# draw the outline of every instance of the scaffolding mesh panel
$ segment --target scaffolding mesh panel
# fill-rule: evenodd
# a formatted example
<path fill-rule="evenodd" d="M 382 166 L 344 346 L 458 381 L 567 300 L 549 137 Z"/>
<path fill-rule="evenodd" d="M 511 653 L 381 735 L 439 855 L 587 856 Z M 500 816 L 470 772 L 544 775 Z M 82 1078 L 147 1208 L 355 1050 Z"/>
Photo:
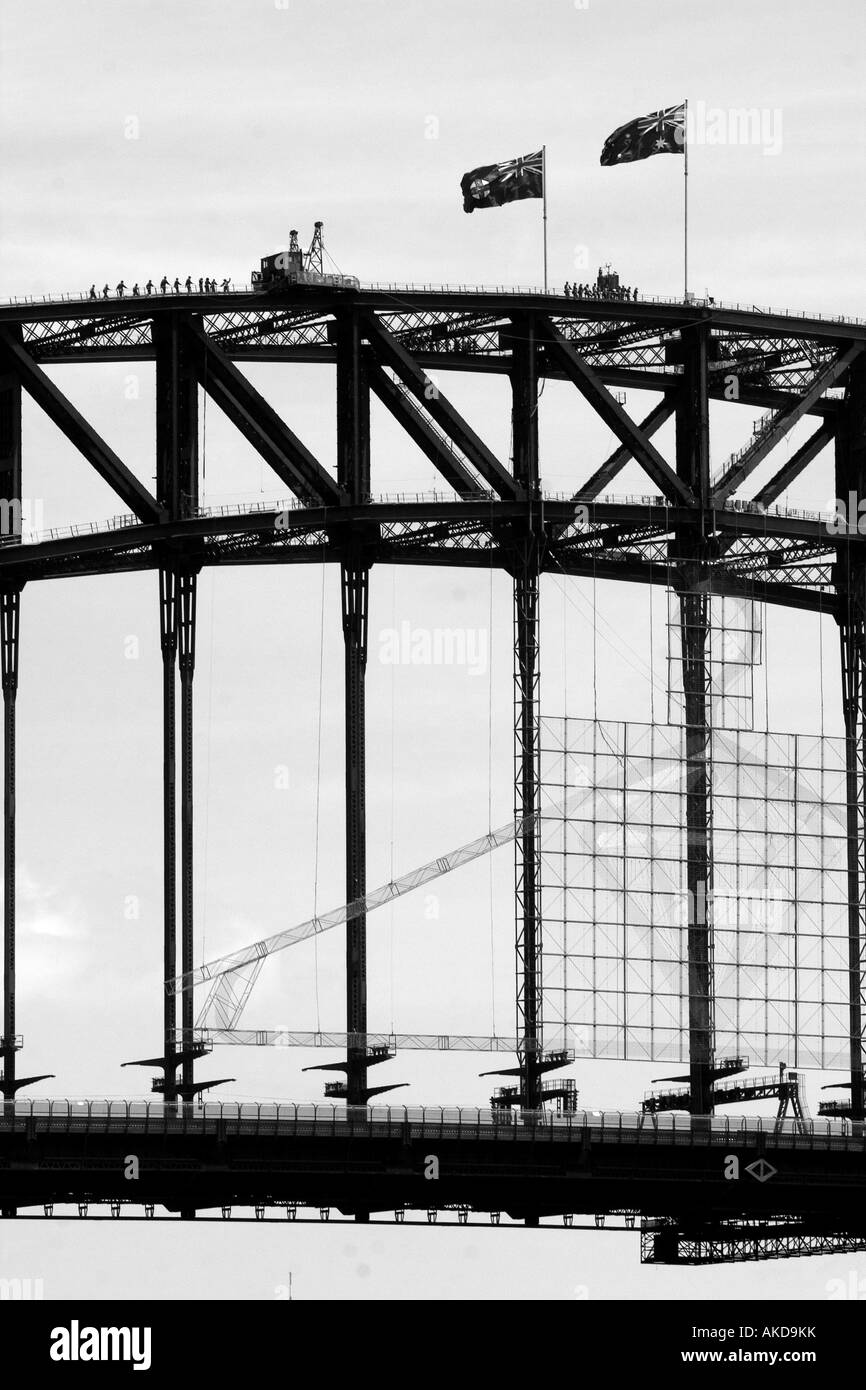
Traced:
<path fill-rule="evenodd" d="M 752 730 L 754 722 L 754 670 L 762 661 L 763 637 L 763 605 L 753 599 L 709 594 L 707 610 L 708 618 L 706 652 L 710 722 L 715 728 Z M 668 719 L 671 724 L 684 723 L 684 698 L 682 680 L 682 618 L 679 592 L 669 588 L 667 592 L 668 610 L 667 683 Z"/>
<path fill-rule="evenodd" d="M 688 1056 L 687 921 L 684 731 L 681 726 L 547 718 L 542 720 L 542 901 L 545 926 L 544 998 L 546 1046 L 572 1048 L 579 1056 L 685 1062 Z M 745 1055 L 754 1064 L 845 1068 L 848 1064 L 845 753 L 843 738 L 716 729 L 712 732 L 712 802 L 713 890 L 707 907 L 714 935 L 715 1051 Z"/>

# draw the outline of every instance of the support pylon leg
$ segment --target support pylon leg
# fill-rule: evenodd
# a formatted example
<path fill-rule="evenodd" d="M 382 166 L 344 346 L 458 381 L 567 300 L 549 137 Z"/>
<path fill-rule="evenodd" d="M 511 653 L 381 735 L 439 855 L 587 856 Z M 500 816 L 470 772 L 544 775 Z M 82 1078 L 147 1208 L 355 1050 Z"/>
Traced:
<path fill-rule="evenodd" d="M 864 996 L 864 970 L 866 966 L 866 750 L 864 740 L 864 621 L 851 609 L 840 626 L 840 637 L 846 758 L 847 880 L 849 957 L 849 1032 L 851 1099 L 851 1118 L 857 1120 L 864 1120 L 864 1067 L 863 1044 Z"/>
<path fill-rule="evenodd" d="M 681 641 L 685 710 L 686 772 L 686 837 L 688 914 L 687 929 L 687 959 L 689 1038 L 690 1110 L 692 1115 L 710 1115 L 713 1109 L 713 1055 L 714 1051 L 713 988 L 712 865 L 710 722 L 708 675 L 709 595 L 705 592 L 684 591 L 680 596 Z"/>
<path fill-rule="evenodd" d="M 365 710 L 365 679 L 367 654 L 369 570 L 357 553 L 346 558 L 341 566 L 342 620 L 345 656 L 345 790 L 346 812 L 346 897 L 349 902 L 364 896 L 366 891 Z M 346 924 L 346 1029 L 348 1034 L 346 1099 L 348 1105 L 365 1105 L 367 1100 L 367 1053 L 365 1041 L 358 1045 L 352 1036 L 367 1033 L 366 954 L 366 914 L 360 914 Z"/>
<path fill-rule="evenodd" d="M 194 928 L 193 829 L 193 686 L 195 663 L 195 643 L 197 576 L 194 572 L 182 572 L 178 578 L 178 637 L 181 690 L 181 972 L 187 974 L 193 970 Z M 190 988 L 182 993 L 181 1007 L 182 1051 L 182 1081 L 185 1088 L 192 1087 L 194 1080 L 194 994 Z"/>
<path fill-rule="evenodd" d="M 541 1106 L 539 1065 L 542 1045 L 541 993 L 542 971 L 542 941 L 540 855 L 540 788 L 541 784 L 539 710 L 539 574 L 536 548 L 528 543 L 523 564 L 517 567 L 514 579 L 515 818 L 522 826 L 516 841 L 515 881 L 516 895 L 516 996 L 518 1055 L 521 1083 L 521 1105 L 533 1111 Z"/>
<path fill-rule="evenodd" d="M 535 516 L 532 503 L 540 498 L 537 333 L 533 315 L 515 315 L 510 333 L 514 478 L 530 499 L 526 527 L 516 540 L 514 567 L 514 756 L 515 818 L 523 823 L 515 844 L 515 882 L 516 1012 L 521 1105 L 533 1111 L 541 1106 L 542 1006 L 542 932 L 540 850 L 541 844 L 540 809 L 541 805 L 539 623 L 540 574 L 544 543 L 541 506 Z"/>
<path fill-rule="evenodd" d="M 163 851 L 164 979 L 169 980 L 177 974 L 176 924 L 176 673 L 178 638 L 178 577 L 173 568 L 162 566 L 159 573 L 160 603 L 160 635 L 163 666 Z M 177 1101 L 176 1048 L 176 995 L 164 992 L 164 1099 L 168 1104 Z"/>
<path fill-rule="evenodd" d="M 3 910 L 4 960 L 3 1021 L 2 1055 L 4 1067 L 2 1091 L 5 1100 L 14 1101 L 16 1086 L 16 893 L 15 805 L 16 701 L 18 683 L 18 665 L 20 614 L 20 590 L 11 588 L 0 591 L 0 650 L 2 654 L 2 682 L 4 713 L 4 883 Z"/>

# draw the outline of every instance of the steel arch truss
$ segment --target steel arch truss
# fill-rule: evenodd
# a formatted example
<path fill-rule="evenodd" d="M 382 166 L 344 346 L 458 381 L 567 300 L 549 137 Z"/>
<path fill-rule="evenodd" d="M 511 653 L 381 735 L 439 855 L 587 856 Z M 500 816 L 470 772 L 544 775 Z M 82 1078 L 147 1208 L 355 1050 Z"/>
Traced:
<path fill-rule="evenodd" d="M 517 799 L 524 813 L 537 801 L 538 585 L 546 572 L 662 585 L 683 595 L 684 621 L 700 609 L 693 576 L 709 591 L 832 614 L 841 627 L 853 801 L 850 866 L 852 1105 L 862 1115 L 863 976 L 866 965 L 863 709 L 864 542 L 855 527 L 844 532 L 819 515 L 780 509 L 778 499 L 834 446 L 837 496 L 861 495 L 866 481 L 866 327 L 854 323 L 682 303 L 607 302 L 528 294 L 297 286 L 288 290 L 0 306 L 0 505 L 4 524 L 0 538 L 0 588 L 16 596 L 27 581 L 151 569 L 194 594 L 194 576 L 205 566 L 330 562 L 341 566 L 347 690 L 347 885 L 364 885 L 364 669 L 368 574 L 374 563 L 502 568 L 516 581 Z M 23 540 L 21 526 L 21 393 L 31 397 L 121 500 L 124 512 L 112 521 Z M 113 361 L 155 362 L 157 388 L 156 491 L 139 480 L 60 390 L 51 373 L 56 365 Z M 199 505 L 197 446 L 198 395 L 203 389 L 269 467 L 284 503 L 210 510 Z M 539 386 L 560 380 L 608 426 L 617 443 L 607 458 L 583 462 L 565 496 L 545 496 L 538 452 Z M 315 363 L 335 370 L 336 458 L 318 458 L 243 371 L 246 362 Z M 518 858 L 517 1035 L 521 1066 L 541 1035 L 542 1001 L 537 997 L 543 926 L 535 906 L 537 835 L 525 835 Z M 379 497 L 370 434 L 371 394 L 439 474 L 435 495 Z M 447 394 L 451 372 L 498 374 L 512 386 L 511 458 L 501 456 Z M 710 470 L 709 407 L 714 400 L 766 411 L 740 450 Z M 704 1013 L 695 1023 L 695 1096 L 712 1054 L 711 946 L 694 927 L 694 953 Z M 347 962 L 347 1035 L 365 1034 L 363 930 L 355 927 Z M 368 1097 L 365 1049 L 351 1046 L 344 1066 L 349 1103 Z M 166 1016 L 165 1077 L 184 1059 L 181 1093 L 193 1085 L 191 1056 L 174 1053 L 175 1018 Z M 646 476 L 644 495 L 617 499 L 609 491 L 619 472 L 635 463 Z M 192 646 L 182 664 L 183 736 L 192 747 Z M 809 437 L 786 457 L 778 449 L 795 425 L 810 416 Z M 190 878 L 183 885 L 182 937 L 188 959 L 193 907 Z M 186 846 L 191 863 L 191 752 L 184 766 Z M 8 906 L 5 974 L 14 986 L 14 911 Z M 658 445 L 659 431 L 672 418 L 677 428 L 672 458 Z M 638 417 L 626 405 L 622 389 L 652 393 Z M 193 1014 L 185 1009 L 180 1052 L 187 1054 Z M 696 836 L 706 791 L 700 783 L 693 814 Z M 770 466 L 770 479 L 755 490 L 757 470 Z M 703 733 L 697 729 L 693 762 L 699 767 Z M 527 1072 L 524 1099 L 538 1089 Z"/>

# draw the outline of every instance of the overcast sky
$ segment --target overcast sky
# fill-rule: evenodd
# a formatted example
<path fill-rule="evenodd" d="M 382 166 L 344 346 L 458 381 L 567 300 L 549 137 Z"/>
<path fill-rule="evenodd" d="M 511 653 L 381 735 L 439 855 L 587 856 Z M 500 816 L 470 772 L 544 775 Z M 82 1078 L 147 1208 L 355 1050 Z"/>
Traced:
<path fill-rule="evenodd" d="M 758 108 L 763 138 L 746 145 L 692 142 L 689 161 L 690 285 L 729 301 L 865 316 L 863 75 L 865 18 L 860 0 L 701 3 L 690 0 L 543 0 L 329 0 L 3 0 L 0 28 L 0 297 L 78 292 L 95 283 L 209 275 L 239 283 L 297 227 L 305 245 L 321 217 L 331 262 L 364 281 L 539 285 L 542 273 L 541 205 L 531 201 L 465 216 L 458 186 L 465 170 L 547 146 L 550 282 L 588 278 L 606 261 L 646 294 L 680 295 L 683 277 L 683 161 L 668 155 L 617 169 L 598 166 L 603 139 L 626 120 L 688 98 L 693 113 Z M 26 1037 L 20 1071 L 57 1073 L 29 1095 L 146 1095 L 149 1083 L 118 1064 L 159 1051 L 161 1014 L 161 690 L 156 577 L 148 575 L 33 585 L 23 596 L 19 750 L 19 1027 Z M 337 575 L 318 566 L 203 575 L 196 684 L 196 959 L 208 958 L 342 902 L 342 653 Z M 20 1222 L 0 1229 L 0 1275 L 43 1277 L 47 1295 L 270 1298 L 293 1269 L 296 1296 L 365 1297 L 716 1297 L 726 1294 L 819 1299 L 859 1258 L 779 1262 L 767 1270 L 641 1270 L 636 1235 L 281 1228 L 114 1227 Z M 368 720 L 369 884 L 373 886 L 508 820 L 511 814 L 511 617 L 509 583 L 499 574 L 377 569 L 372 574 Z M 429 1031 L 512 1032 L 512 853 L 505 849 L 370 920 L 370 1028 Z M 543 596 L 544 711 L 625 719 L 664 717 L 666 603 L 662 593 L 549 579 Z M 838 648 L 833 624 L 777 611 L 766 616 L 769 663 L 757 676 L 759 719 L 775 729 L 839 732 Z M 342 943 L 337 932 L 268 966 L 244 1019 L 248 1027 L 342 1028 Z M 57 368 L 53 376 L 145 483 L 153 479 L 152 369 L 118 364 Z M 51 526 L 112 516 L 123 508 L 38 411 L 26 405 L 24 491 Z M 574 490 L 609 452 L 611 438 L 563 382 L 547 384 L 542 403 L 542 470 L 547 491 Z M 244 366 L 327 467 L 334 458 L 333 384 L 329 369 Z M 202 416 L 203 500 L 212 504 L 280 498 L 281 486 L 211 406 Z M 325 1055 L 221 1048 L 199 1071 L 239 1078 L 225 1096 L 319 1100 L 322 1078 L 300 1071 Z M 404 1052 L 385 1069 L 406 1102 L 484 1104 L 491 1090 L 473 1059 Z M 414 629 L 461 628 L 483 658 L 465 667 L 386 665 L 383 642 L 405 620 Z M 433 470 L 373 404 L 374 492 L 430 490 Z M 507 383 L 460 377 L 444 388 L 501 456 L 510 450 Z M 632 1109 L 658 1068 L 586 1062 L 574 1069 L 586 1106 Z M 750 438 L 754 410 L 713 409 L 713 465 Z M 790 504 L 820 508 L 833 493 L 827 456 L 790 491 Z M 617 493 L 654 491 L 635 467 L 617 480 Z M 655 397 L 633 392 L 626 407 L 640 418 Z M 784 458 L 810 428 L 802 425 L 780 449 Z M 656 437 L 670 457 L 672 428 Z"/>

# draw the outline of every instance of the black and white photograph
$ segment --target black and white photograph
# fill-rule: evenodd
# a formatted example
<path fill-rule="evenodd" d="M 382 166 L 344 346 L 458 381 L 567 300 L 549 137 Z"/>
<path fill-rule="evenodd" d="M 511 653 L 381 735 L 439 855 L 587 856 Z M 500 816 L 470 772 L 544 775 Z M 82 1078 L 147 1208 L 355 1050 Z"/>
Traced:
<path fill-rule="evenodd" d="M 570 1304 L 567 1324 L 544 1340 L 475 1321 L 492 1363 L 564 1339 L 585 1374 L 606 1343 L 606 1374 L 717 1363 L 833 1366 L 856 1348 L 866 1262 L 866 8 L 855 0 L 75 0 L 0 0 L 0 685 L 2 689 L 2 1025 L 0 1029 L 0 1328 L 41 1376 L 218 1371 L 246 1339 L 267 1374 L 313 1325 L 296 1303 L 339 1304 L 346 1348 L 381 1356 L 391 1335 L 366 1304 Z"/>

